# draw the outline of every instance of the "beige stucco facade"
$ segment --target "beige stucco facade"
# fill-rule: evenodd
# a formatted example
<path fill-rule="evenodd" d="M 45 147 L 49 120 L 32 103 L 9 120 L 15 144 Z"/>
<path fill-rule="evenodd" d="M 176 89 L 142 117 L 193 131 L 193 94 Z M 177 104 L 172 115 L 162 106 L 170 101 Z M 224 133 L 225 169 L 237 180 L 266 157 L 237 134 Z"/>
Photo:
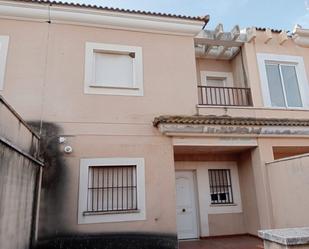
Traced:
<path fill-rule="evenodd" d="M 53 144 L 51 153 L 45 151 L 49 159 L 42 188 L 39 233 L 39 240 L 60 235 L 131 232 L 167 234 L 177 235 L 175 171 L 192 171 L 196 173 L 198 198 L 198 237 L 239 234 L 256 234 L 259 229 L 301 225 L 301 220 L 285 221 L 283 203 L 288 209 L 290 199 L 285 199 L 281 187 L 283 178 L 289 181 L 289 173 L 284 171 L 282 177 L 276 173 L 279 166 L 267 164 L 275 159 L 309 152 L 309 138 L 307 133 L 290 134 L 275 126 L 270 134 L 217 132 L 213 134 L 177 131 L 167 134 L 153 125 L 154 118 L 161 115 L 227 115 L 234 117 L 289 119 L 309 119 L 309 113 L 306 108 L 290 109 L 265 107 L 256 53 L 268 53 L 303 57 L 306 74 L 309 80 L 309 50 L 296 45 L 291 38 L 281 45 L 278 41 L 279 33 L 273 33 L 273 38 L 265 44 L 264 31 L 258 31 L 255 39 L 244 43 L 241 49 L 247 80 L 245 86 L 240 54 L 230 60 L 217 60 L 206 58 L 195 58 L 194 32 L 181 33 L 143 29 L 137 30 L 112 25 L 105 27 L 93 24 L 70 23 L 59 20 L 50 23 L 40 20 L 3 15 L 0 8 L 0 36 L 10 36 L 3 89 L 0 93 L 28 122 L 38 128 L 38 132 Z M 132 158 L 145 159 L 145 188 L 146 220 L 85 224 L 78 224 L 79 181 L 80 160 L 87 158 Z M 93 94 L 84 94 L 85 54 L 85 45 L 88 42 L 142 47 L 143 58 L 143 96 L 128 96 Z M 232 73 L 233 86 L 251 88 L 253 107 L 207 106 L 199 105 L 197 86 L 201 84 L 201 71 Z M 212 213 L 203 198 L 211 193 L 204 191 L 209 182 L 203 182 L 209 169 L 218 167 L 223 168 L 232 164 L 237 172 L 238 192 L 239 197 L 238 210 L 234 207 L 221 212 L 214 208 Z M 160 22 L 166 23 L 179 21 L 169 17 L 160 17 Z M 69 154 L 64 153 L 64 146 L 71 146 L 74 151 Z M 191 22 L 202 29 L 203 22 L 196 20 Z M 62 145 L 58 141 L 59 136 L 67 140 Z M 289 213 L 299 212 L 296 204 Z M 291 184 L 298 182 L 293 177 Z M 282 127 L 287 131 L 292 127 Z"/>

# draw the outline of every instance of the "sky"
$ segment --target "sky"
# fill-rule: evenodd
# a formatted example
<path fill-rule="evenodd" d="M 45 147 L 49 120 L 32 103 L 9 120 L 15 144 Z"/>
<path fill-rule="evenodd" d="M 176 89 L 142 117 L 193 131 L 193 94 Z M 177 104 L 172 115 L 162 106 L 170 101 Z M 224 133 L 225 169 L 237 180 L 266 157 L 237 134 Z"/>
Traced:
<path fill-rule="evenodd" d="M 251 26 L 281 29 L 288 31 L 292 31 L 295 24 L 299 24 L 303 26 L 303 28 L 309 28 L 309 0 L 66 0 L 70 2 L 93 4 L 103 6 L 123 8 L 127 9 L 142 10 L 194 16 L 204 16 L 209 13 L 210 17 L 210 21 L 207 28 L 214 28 L 218 23 L 222 23 L 226 32 L 232 29 L 234 25 L 238 24 L 242 28 L 251 27 Z"/>

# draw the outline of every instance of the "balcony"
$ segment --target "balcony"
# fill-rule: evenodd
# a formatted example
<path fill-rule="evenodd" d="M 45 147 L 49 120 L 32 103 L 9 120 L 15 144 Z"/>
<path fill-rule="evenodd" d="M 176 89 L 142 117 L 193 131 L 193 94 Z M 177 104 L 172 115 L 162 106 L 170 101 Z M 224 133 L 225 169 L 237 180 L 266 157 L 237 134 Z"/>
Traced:
<path fill-rule="evenodd" d="M 199 100 L 198 104 L 200 105 L 207 106 L 243 106 L 241 107 L 248 106 L 252 106 L 252 99 L 251 92 L 250 88 L 236 87 L 227 87 L 205 86 L 198 86 L 198 96 Z"/>

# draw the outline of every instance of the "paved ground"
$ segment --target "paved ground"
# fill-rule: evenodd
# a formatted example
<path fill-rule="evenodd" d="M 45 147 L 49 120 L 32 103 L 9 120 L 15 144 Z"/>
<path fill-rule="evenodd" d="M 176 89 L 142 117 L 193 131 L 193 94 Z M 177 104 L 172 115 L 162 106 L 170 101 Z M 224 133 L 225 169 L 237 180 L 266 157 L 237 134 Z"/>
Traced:
<path fill-rule="evenodd" d="M 241 235 L 241 236 L 211 238 L 207 239 L 192 241 L 180 241 L 179 244 L 179 249 L 263 249 L 263 244 L 262 240 L 259 239 L 252 236 Z"/>

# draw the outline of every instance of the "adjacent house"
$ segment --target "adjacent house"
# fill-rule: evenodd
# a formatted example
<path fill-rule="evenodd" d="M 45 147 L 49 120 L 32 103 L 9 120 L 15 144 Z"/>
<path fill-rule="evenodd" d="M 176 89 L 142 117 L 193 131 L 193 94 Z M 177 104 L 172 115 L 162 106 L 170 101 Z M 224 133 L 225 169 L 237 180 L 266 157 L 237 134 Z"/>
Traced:
<path fill-rule="evenodd" d="M 309 30 L 298 26 L 293 32 L 260 28 L 240 29 L 237 25 L 227 33 L 220 23 L 213 31 L 207 28 L 208 17 L 192 17 L 38 0 L 0 0 L 0 93 L 41 136 L 41 152 L 45 162 L 40 198 L 40 208 L 36 234 L 39 243 L 45 246 L 66 243 L 74 248 L 88 240 L 92 243 L 109 243 L 114 249 L 125 243 L 133 243 L 143 248 L 175 248 L 179 239 L 194 239 L 214 236 L 244 234 L 256 235 L 259 229 L 305 226 L 309 223 L 308 168 L 305 154 L 309 152 Z M 293 160 L 293 165 L 283 166 Z"/>

